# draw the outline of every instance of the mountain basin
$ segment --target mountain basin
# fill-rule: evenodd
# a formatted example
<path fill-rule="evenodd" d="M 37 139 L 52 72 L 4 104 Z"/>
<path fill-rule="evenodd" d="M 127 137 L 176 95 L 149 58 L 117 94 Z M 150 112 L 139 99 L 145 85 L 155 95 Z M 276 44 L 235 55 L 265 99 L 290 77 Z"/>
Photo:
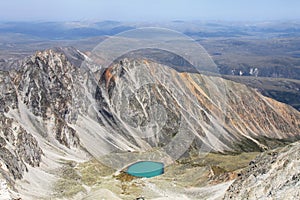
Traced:
<path fill-rule="evenodd" d="M 154 177 L 160 175 L 164 173 L 164 164 L 160 162 L 148 161 L 139 161 L 129 166 L 126 172 L 131 175 L 133 176 L 140 177 L 144 177 L 149 178 Z"/>

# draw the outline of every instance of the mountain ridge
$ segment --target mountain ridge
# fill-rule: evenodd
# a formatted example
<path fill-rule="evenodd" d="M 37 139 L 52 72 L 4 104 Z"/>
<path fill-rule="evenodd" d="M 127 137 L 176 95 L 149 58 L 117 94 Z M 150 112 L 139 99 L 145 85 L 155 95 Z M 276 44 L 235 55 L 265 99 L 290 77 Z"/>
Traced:
<path fill-rule="evenodd" d="M 199 74 L 179 73 L 167 66 L 143 59 L 124 59 L 120 62 L 114 63 L 108 68 L 99 68 L 100 79 L 96 78 L 95 74 L 87 68 L 79 67 L 69 61 L 68 56 L 59 50 L 46 50 L 35 54 L 28 59 L 18 71 L 0 72 L 0 85 L 2 93 L 0 97 L 0 118 L 6 126 L 1 126 L 0 133 L 2 150 L 13 154 L 1 154 L 1 174 L 19 190 L 28 195 L 29 191 L 25 191 L 21 188 L 19 179 L 33 181 L 26 175 L 34 168 L 55 177 L 45 165 L 47 161 L 55 166 L 59 166 L 59 159 L 65 159 L 60 154 L 66 154 L 66 159 L 77 160 L 81 161 L 93 157 L 101 161 L 118 161 L 107 165 L 118 170 L 129 163 L 142 158 L 165 159 L 168 163 L 195 152 L 204 151 L 225 152 L 261 151 L 279 145 L 294 141 L 299 137 L 300 113 L 291 107 L 263 96 L 254 90 L 242 85 L 216 77 L 210 77 Z M 80 60 L 85 56 L 77 51 L 72 51 L 82 56 L 74 57 Z M 130 152 L 142 152 L 137 158 Z M 174 145 L 181 144 L 174 151 Z M 28 184 L 25 190 L 32 188 Z M 156 153 L 151 153 L 154 148 Z M 10 163 L 11 159 L 16 164 Z"/>

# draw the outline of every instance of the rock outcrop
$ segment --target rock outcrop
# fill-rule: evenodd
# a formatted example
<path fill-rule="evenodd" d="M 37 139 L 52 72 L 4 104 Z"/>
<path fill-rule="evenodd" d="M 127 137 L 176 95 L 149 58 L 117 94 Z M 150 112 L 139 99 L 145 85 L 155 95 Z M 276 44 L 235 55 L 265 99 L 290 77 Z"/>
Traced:
<path fill-rule="evenodd" d="M 241 173 L 239 177 L 229 188 L 224 198 L 225 199 L 250 199 L 284 199 L 291 200 L 300 198 L 300 160 L 299 162 L 300 154 L 300 143 L 298 142 L 287 146 L 281 149 L 277 149 L 272 151 L 263 153 L 254 160 L 249 163 L 249 167 Z"/>
<path fill-rule="evenodd" d="M 14 180 L 22 178 L 24 173 L 27 169 L 26 164 L 27 164 L 33 167 L 38 167 L 41 161 L 41 158 L 43 154 L 42 150 L 39 146 L 37 140 L 29 133 L 19 124 L 14 120 L 10 118 L 0 115 L 1 128 L 0 133 L 0 150 L 1 148 L 0 155 L 1 168 L 0 170 L 1 174 L 11 182 Z M 11 175 L 12 175 L 13 180 L 10 179 Z"/>

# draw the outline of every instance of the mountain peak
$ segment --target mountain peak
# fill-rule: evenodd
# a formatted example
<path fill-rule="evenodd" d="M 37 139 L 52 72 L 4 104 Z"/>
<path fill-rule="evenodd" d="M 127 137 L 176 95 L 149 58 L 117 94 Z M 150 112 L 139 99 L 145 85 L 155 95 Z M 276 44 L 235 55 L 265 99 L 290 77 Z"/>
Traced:
<path fill-rule="evenodd" d="M 4 91 L 0 95 L 0 120 L 6 125 L 0 127 L 1 152 L 8 152 L 0 156 L 0 173 L 5 173 L 8 181 L 12 177 L 18 179 L 24 178 L 29 182 L 34 181 L 25 175 L 27 164 L 29 173 L 42 172 L 52 173 L 54 169 L 49 170 L 49 162 L 55 166 L 61 165 L 63 159 L 69 164 L 71 159 L 76 161 L 87 159 L 87 154 L 114 169 L 119 170 L 138 160 L 160 160 L 169 164 L 181 158 L 209 151 L 218 152 L 234 152 L 261 151 L 294 141 L 299 137 L 300 115 L 296 110 L 286 105 L 265 97 L 256 91 L 243 85 L 217 77 L 211 77 L 196 73 L 180 73 L 167 65 L 143 58 L 121 58 L 107 68 L 99 70 L 100 75 L 98 80 L 93 72 L 86 73 L 70 62 L 69 57 L 81 59 L 84 55 L 72 48 L 43 50 L 28 58 L 23 67 L 16 71 L 0 73 L 0 88 Z M 28 184 L 28 191 L 32 191 L 32 184 Z M 24 185 L 20 185 L 20 192 L 24 191 Z M 4 166 L 12 166 L 8 172 Z M 34 176 L 39 183 L 40 177 Z M 35 151 L 26 151 L 30 147 Z M 51 174 L 51 177 L 57 177 L 57 174 Z M 87 70 L 90 67 L 87 61 Z M 14 77 L 12 82 L 9 77 Z"/>

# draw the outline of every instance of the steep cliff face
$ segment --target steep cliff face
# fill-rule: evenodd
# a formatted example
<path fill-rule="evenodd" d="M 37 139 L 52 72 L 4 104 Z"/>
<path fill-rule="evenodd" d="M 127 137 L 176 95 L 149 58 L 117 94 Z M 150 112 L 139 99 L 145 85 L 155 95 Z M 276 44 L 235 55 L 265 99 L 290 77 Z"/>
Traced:
<path fill-rule="evenodd" d="M 124 165 L 137 159 L 162 159 L 167 162 L 194 153 L 213 151 L 223 152 L 230 151 L 235 152 L 261 150 L 272 148 L 278 144 L 295 140 L 299 137 L 300 121 L 300 114 L 294 109 L 286 105 L 265 97 L 254 90 L 242 85 L 216 77 L 211 77 L 198 74 L 186 73 L 180 73 L 165 65 L 142 59 L 129 59 L 125 58 L 107 68 L 96 71 L 88 68 L 96 69 L 87 62 L 81 68 L 73 65 L 87 57 L 76 50 L 66 56 L 61 50 L 47 50 L 36 54 L 27 59 L 18 71 L 0 72 L 0 122 L 0 152 L 1 175 L 13 184 L 14 179 L 22 179 L 32 167 L 51 174 L 50 165 L 59 166 L 62 159 L 68 160 L 85 159 L 87 153 L 98 159 L 102 159 L 116 169 L 122 169 Z M 73 58 L 72 64 L 68 60 L 71 54 Z M 132 158 L 136 155 L 141 156 Z"/>
<path fill-rule="evenodd" d="M 7 117 L 5 114 L 11 110 L 18 108 L 18 97 L 17 92 L 8 72 L 0 72 L 0 84 L 1 90 L 0 103 L 0 122 L 1 126 L 0 131 L 0 140 L 1 156 L 0 173 L 11 183 L 16 179 L 22 178 L 24 173 L 27 169 L 25 163 L 30 165 L 34 167 L 39 166 L 40 160 L 41 162 L 42 151 L 38 144 L 36 140 L 31 133 L 27 132 L 15 119 Z"/>
<path fill-rule="evenodd" d="M 0 134 L 0 145 L 1 151 L 0 155 L 1 159 L 1 168 L 0 170 L 2 175 L 9 180 L 14 181 L 10 179 L 10 175 L 12 175 L 14 180 L 22 178 L 24 173 L 27 169 L 25 163 L 34 167 L 38 167 L 41 161 L 41 158 L 43 153 L 41 148 L 40 148 L 36 139 L 14 120 L 1 115 L 0 118 L 1 125 L 2 123 Z"/>
<path fill-rule="evenodd" d="M 68 147 L 79 145 L 79 140 L 74 129 L 68 126 L 68 123 L 76 119 L 76 113 L 73 112 L 72 104 L 75 90 L 74 88 L 76 84 L 78 71 L 71 65 L 63 54 L 50 50 L 43 52 L 39 52 L 27 61 L 14 79 L 14 82 L 18 90 L 19 98 L 34 115 L 38 117 L 42 117 L 43 120 L 47 120 L 53 122 L 55 125 L 52 130 L 57 140 L 61 143 Z M 46 136 L 49 133 L 45 132 Z"/>
<path fill-rule="evenodd" d="M 11 80 L 9 72 L 6 72 L 0 71 L 0 91 L 1 89 L 0 98 L 0 110 L 3 114 L 3 112 L 8 112 L 10 108 L 12 109 L 16 109 L 18 104 L 18 101 L 17 92 L 13 83 Z"/>

